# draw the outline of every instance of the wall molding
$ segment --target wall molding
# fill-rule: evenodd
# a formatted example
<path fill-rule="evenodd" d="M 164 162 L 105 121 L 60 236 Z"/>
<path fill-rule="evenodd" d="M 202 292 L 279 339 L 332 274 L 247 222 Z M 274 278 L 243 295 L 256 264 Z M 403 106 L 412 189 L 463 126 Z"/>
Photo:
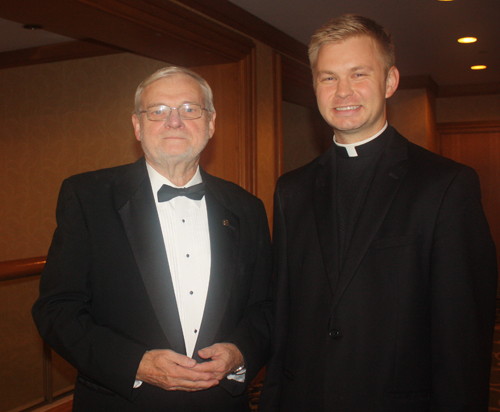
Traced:
<path fill-rule="evenodd" d="M 0 69 L 19 67 L 45 63 L 49 63 L 75 59 L 108 55 L 122 52 L 125 50 L 107 46 L 91 40 L 75 41 L 51 45 L 37 47 L 0 53 Z"/>
<path fill-rule="evenodd" d="M 470 122 L 445 122 L 436 124 L 436 129 L 441 135 L 445 134 L 466 133 L 474 133 L 481 132 L 485 133 L 494 132 L 500 132 L 500 121 L 474 121 Z"/>

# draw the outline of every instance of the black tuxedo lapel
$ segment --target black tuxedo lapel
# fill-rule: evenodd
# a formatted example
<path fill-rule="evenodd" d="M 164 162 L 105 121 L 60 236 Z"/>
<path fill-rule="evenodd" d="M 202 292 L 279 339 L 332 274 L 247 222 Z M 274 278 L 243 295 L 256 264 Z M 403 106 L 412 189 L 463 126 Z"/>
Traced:
<path fill-rule="evenodd" d="M 157 318 L 172 349 L 176 352 L 185 354 L 185 345 L 165 248 L 160 224 L 144 159 L 140 159 L 128 169 L 122 180 L 117 183 L 115 190 L 115 204 L 120 215 L 133 253 Z"/>
<path fill-rule="evenodd" d="M 317 166 L 318 170 L 314 188 L 314 196 L 313 201 L 317 230 L 323 258 L 329 281 L 332 294 L 336 290 L 339 270 L 337 262 L 338 260 L 338 245 L 335 196 L 336 188 L 335 182 L 336 176 L 335 153 L 332 147 L 319 161 Z"/>
<path fill-rule="evenodd" d="M 222 321 L 229 298 L 238 264 L 238 255 L 240 239 L 240 225 L 238 216 L 229 210 L 229 200 L 217 183 L 207 174 L 203 172 L 202 176 L 207 188 L 206 197 L 211 249 L 211 265 L 209 286 L 203 318 L 193 357 L 198 360 L 197 351 L 214 343 L 214 339 Z"/>
<path fill-rule="evenodd" d="M 392 129 L 393 135 L 387 146 L 382 152 L 364 202 L 360 211 L 359 217 L 354 229 L 341 271 L 338 286 L 335 292 L 333 307 L 337 304 L 340 298 L 349 284 L 365 254 L 385 218 L 387 213 L 407 170 L 408 145 L 406 140 Z"/>

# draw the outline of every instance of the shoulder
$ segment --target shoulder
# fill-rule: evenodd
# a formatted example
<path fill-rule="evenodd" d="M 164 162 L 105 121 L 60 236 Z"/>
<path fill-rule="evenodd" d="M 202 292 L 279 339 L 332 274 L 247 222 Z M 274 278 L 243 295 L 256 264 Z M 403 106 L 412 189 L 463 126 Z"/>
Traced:
<path fill-rule="evenodd" d="M 209 191 L 223 204 L 228 206 L 232 205 L 236 208 L 244 210 L 264 207 L 260 199 L 237 184 L 212 175 L 202 170 L 202 174 L 203 180 L 206 184 Z"/>
<path fill-rule="evenodd" d="M 427 176 L 438 182 L 441 179 L 451 179 L 462 176 L 477 179 L 477 172 L 471 167 L 448 158 L 439 155 L 411 142 L 408 142 L 408 156 L 410 160 L 411 168 L 422 175 L 422 177 Z"/>
<path fill-rule="evenodd" d="M 129 193 L 139 186 L 139 184 L 148 176 L 143 157 L 134 163 L 80 173 L 67 178 L 63 182 L 61 188 L 61 193 L 75 193 L 80 197 L 93 199 L 102 196 L 108 196 L 115 191 Z"/>
<path fill-rule="evenodd" d="M 126 173 L 135 163 L 131 163 L 133 164 L 129 164 L 106 168 L 80 173 L 69 177 L 66 180 L 74 184 L 82 185 L 83 184 L 93 184 L 104 181 L 110 182 L 114 180 L 118 177 Z"/>
<path fill-rule="evenodd" d="M 398 133 L 395 132 L 394 138 L 390 144 L 393 146 L 387 150 L 394 150 L 395 147 L 404 148 L 406 154 L 403 161 L 396 166 L 396 168 L 401 167 L 406 170 L 404 184 L 414 186 L 416 190 L 422 188 L 437 190 L 444 193 L 451 187 L 460 188 L 460 190 L 478 194 L 480 193 L 479 178 L 476 172 L 473 168 L 437 154 L 409 141 Z"/>
<path fill-rule="evenodd" d="M 332 147 L 310 162 L 296 169 L 285 173 L 278 179 L 277 186 L 277 191 L 294 191 L 298 190 L 302 191 L 311 189 L 313 188 L 318 177 L 328 173 L 332 170 L 333 164 L 333 147 Z"/>
<path fill-rule="evenodd" d="M 285 184 L 289 182 L 306 182 L 312 178 L 315 178 L 319 171 L 323 170 L 324 167 L 328 167 L 332 160 L 333 156 L 333 147 L 332 147 L 325 152 L 308 163 L 298 168 L 285 173 L 277 180 L 282 184 Z"/>

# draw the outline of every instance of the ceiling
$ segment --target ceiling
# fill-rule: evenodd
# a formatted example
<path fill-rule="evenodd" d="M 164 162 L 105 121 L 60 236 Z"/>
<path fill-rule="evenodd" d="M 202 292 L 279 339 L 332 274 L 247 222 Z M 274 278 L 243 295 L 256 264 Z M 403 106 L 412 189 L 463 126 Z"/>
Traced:
<path fill-rule="evenodd" d="M 56 34 L 43 30 L 29 30 L 23 28 L 23 24 L 14 22 L 0 18 L 0 53 L 10 51 L 26 49 L 34 47 L 56 44 L 64 42 L 72 41 L 73 39 Z"/>
<path fill-rule="evenodd" d="M 402 76 L 430 75 L 438 85 L 455 85 L 500 82 L 500 0 L 459 0 L 449 1 L 427 0 L 288 0 L 229 0 L 233 3 L 241 7 L 294 38 L 307 45 L 315 31 L 331 18 L 347 13 L 359 14 L 374 19 L 392 33 L 396 49 L 396 61 Z M 479 39 L 475 44 L 458 44 L 457 39 L 465 36 L 473 36 Z M 488 65 L 487 70 L 473 71 L 469 67 L 480 64 Z"/>
<path fill-rule="evenodd" d="M 347 13 L 356 13 L 372 18 L 388 29 L 393 35 L 396 48 L 397 65 L 402 76 L 430 76 L 439 86 L 484 85 L 500 83 L 500 32 L 498 28 L 500 17 L 500 0 L 457 0 L 451 1 L 425 0 L 352 0 L 348 2 L 336 0 L 229 0 L 234 4 L 256 16 L 307 46 L 312 33 L 330 18 Z M 0 52 L 10 51 L 71 41 L 71 38 L 43 30 L 23 30 L 23 24 L 4 19 L 0 10 Z M 471 44 L 458 44 L 457 39 L 466 36 L 478 37 L 478 42 Z M 477 64 L 487 65 L 487 70 L 474 71 L 469 68 Z"/>

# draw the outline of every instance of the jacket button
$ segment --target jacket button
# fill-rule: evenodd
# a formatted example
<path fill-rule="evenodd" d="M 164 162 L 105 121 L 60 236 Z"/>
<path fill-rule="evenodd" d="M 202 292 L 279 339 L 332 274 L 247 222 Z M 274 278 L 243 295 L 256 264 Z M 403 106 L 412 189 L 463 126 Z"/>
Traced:
<path fill-rule="evenodd" d="M 338 339 L 341 338 L 341 334 L 338 330 L 334 329 L 333 329 L 329 331 L 329 336 L 334 339 Z"/>

